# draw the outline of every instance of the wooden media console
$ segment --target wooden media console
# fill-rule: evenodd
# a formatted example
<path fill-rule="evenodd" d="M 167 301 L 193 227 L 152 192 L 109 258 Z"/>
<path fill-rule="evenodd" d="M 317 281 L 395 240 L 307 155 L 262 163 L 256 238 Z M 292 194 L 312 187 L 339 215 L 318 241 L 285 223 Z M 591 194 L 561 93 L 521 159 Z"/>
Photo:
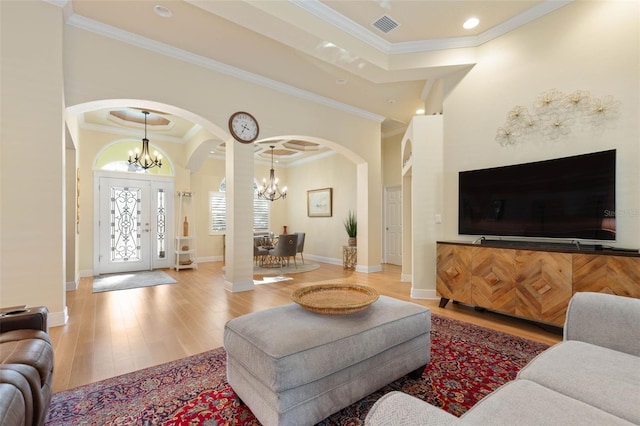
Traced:
<path fill-rule="evenodd" d="M 441 298 L 440 307 L 445 307 L 450 300 L 562 327 L 569 301 L 574 293 L 583 291 L 608 293 L 636 298 L 640 298 L 640 253 L 635 252 L 608 250 L 584 250 L 548 247 L 504 246 L 493 246 L 489 243 L 480 245 L 460 242 L 437 242 L 436 291 Z"/>

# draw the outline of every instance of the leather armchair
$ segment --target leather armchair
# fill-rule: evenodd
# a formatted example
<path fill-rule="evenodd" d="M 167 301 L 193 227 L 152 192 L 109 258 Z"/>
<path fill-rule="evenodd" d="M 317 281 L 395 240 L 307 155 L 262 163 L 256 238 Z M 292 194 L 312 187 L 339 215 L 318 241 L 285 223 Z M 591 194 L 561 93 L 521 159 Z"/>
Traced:
<path fill-rule="evenodd" d="M 48 411 L 52 393 L 52 388 L 54 357 L 53 350 L 48 333 L 48 311 L 46 307 L 28 308 L 26 312 L 0 317 L 0 425 L 18 425 L 22 426 L 43 425 Z"/>

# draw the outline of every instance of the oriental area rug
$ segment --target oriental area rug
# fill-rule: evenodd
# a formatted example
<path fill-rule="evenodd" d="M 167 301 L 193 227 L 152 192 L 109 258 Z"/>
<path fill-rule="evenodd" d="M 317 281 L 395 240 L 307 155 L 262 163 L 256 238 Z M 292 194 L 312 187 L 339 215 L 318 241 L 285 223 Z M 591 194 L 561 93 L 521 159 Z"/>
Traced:
<path fill-rule="evenodd" d="M 62 392 L 53 395 L 46 425 L 260 425 L 248 408 L 240 402 L 226 381 L 226 354 L 222 347 L 207 352 Z M 547 345 L 463 322 L 432 314 L 431 347 L 431 360 L 420 379 L 411 379 L 405 376 L 323 420 L 319 425 L 362 425 L 367 413 L 376 400 L 386 393 L 396 390 L 408 393 L 459 417 L 482 398 L 508 381 L 515 379 L 516 373 L 534 357 L 548 347 Z"/>

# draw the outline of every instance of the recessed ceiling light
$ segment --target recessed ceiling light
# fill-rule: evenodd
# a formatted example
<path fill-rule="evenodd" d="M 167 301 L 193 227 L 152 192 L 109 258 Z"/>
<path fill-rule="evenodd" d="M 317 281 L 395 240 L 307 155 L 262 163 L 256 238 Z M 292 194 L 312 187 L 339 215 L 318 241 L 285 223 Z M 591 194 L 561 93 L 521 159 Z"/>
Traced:
<path fill-rule="evenodd" d="M 470 17 L 472 18 L 467 19 L 463 25 L 463 28 L 468 29 L 472 29 L 478 26 L 479 22 L 479 19 L 474 17 Z"/>
<path fill-rule="evenodd" d="M 341 85 L 345 85 L 347 84 L 347 80 L 345 79 L 337 79 L 336 82 L 336 84 Z"/>
<path fill-rule="evenodd" d="M 425 113 L 425 110 L 423 109 L 420 109 L 416 110 L 416 113 L 417 115 L 421 115 Z"/>
<path fill-rule="evenodd" d="M 154 8 L 154 12 L 159 16 L 165 18 L 170 18 L 172 15 L 172 11 L 168 8 L 164 6 L 160 5 L 156 5 Z"/>
<path fill-rule="evenodd" d="M 397 100 L 390 98 L 392 99 L 387 99 L 387 102 L 390 104 L 394 104 L 396 101 Z"/>

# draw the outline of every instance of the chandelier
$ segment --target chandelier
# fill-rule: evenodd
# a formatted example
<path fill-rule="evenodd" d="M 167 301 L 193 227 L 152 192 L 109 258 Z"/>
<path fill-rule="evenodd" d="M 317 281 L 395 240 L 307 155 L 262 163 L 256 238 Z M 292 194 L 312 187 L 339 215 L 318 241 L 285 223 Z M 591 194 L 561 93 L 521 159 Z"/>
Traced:
<path fill-rule="evenodd" d="M 142 140 L 142 152 L 137 148 L 133 152 L 129 150 L 129 157 L 128 161 L 129 165 L 134 165 L 145 170 L 155 167 L 161 168 L 162 164 L 162 156 L 155 150 L 152 159 L 149 151 L 149 141 L 147 138 L 147 117 L 150 113 L 147 111 L 141 111 L 144 115 L 145 136 Z"/>
<path fill-rule="evenodd" d="M 271 165 L 269 181 L 267 182 L 266 178 L 264 178 L 261 186 L 259 187 L 257 192 L 258 198 L 263 199 L 274 201 L 281 198 L 286 198 L 287 187 L 285 186 L 281 191 L 278 187 L 278 180 L 275 176 L 273 165 L 273 155 L 274 145 L 270 146 L 271 150 Z"/>

